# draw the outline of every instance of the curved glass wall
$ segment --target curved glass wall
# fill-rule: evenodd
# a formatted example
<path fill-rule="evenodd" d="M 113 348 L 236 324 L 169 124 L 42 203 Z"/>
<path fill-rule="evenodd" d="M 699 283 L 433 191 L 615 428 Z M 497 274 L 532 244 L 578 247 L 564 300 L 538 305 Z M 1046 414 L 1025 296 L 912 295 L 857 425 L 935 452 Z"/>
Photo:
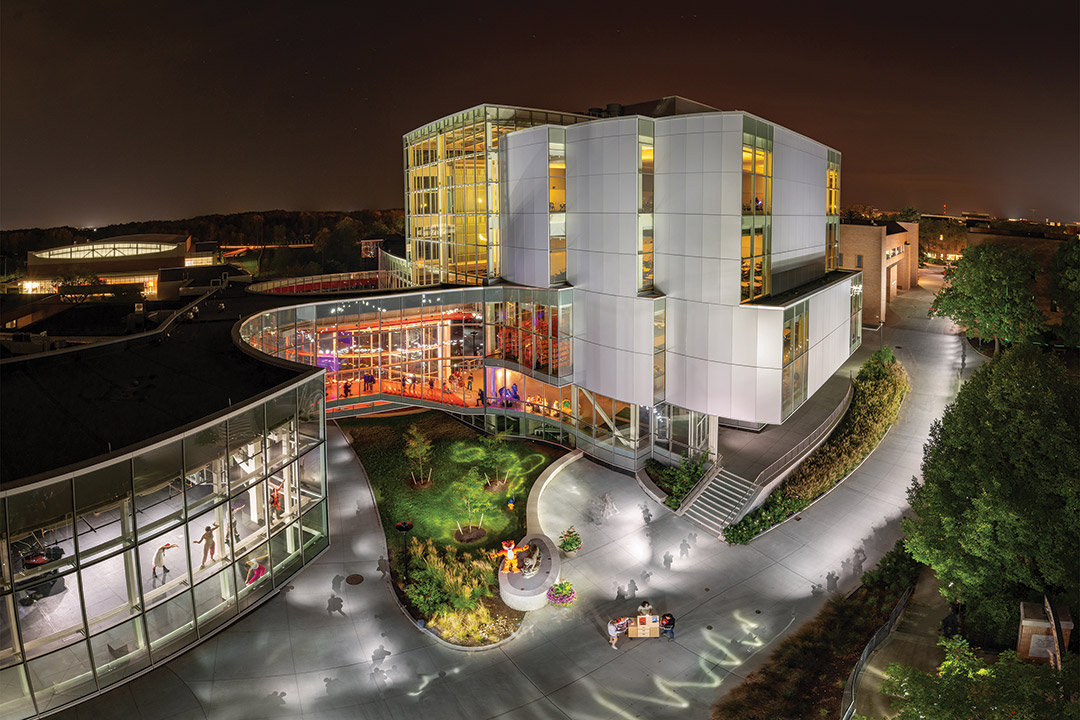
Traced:
<path fill-rule="evenodd" d="M 650 454 L 650 433 L 668 414 L 601 395 L 573 385 L 572 322 L 572 289 L 541 289 L 502 286 L 420 292 L 381 297 L 315 303 L 275 309 L 246 319 L 241 326 L 241 338 L 254 348 L 269 355 L 324 368 L 327 414 L 345 416 L 388 410 L 395 404 L 424 406 L 446 410 L 490 431 L 507 430 L 515 435 L 541 438 L 587 451 L 590 455 L 620 467 L 636 470 Z M 706 437 L 699 442 L 683 441 L 671 451 L 708 452 Z"/>
<path fill-rule="evenodd" d="M 107 687 L 165 659 L 239 616 L 326 548 L 324 382 L 321 374 L 305 379 L 196 428 L 120 457 L 60 477 L 2 493 L 0 512 L 0 719 L 19 719 L 45 713 Z"/>

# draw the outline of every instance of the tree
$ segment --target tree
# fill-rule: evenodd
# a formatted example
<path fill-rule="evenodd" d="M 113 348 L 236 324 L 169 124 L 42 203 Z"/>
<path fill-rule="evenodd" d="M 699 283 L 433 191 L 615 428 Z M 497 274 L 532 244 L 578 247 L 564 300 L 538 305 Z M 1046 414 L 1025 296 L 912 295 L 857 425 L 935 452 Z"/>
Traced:
<path fill-rule="evenodd" d="M 404 454 L 416 471 L 416 475 L 410 468 L 413 485 L 425 483 L 424 467 L 430 460 L 432 452 L 432 444 L 416 425 L 412 423 L 405 433 L 405 447 Z M 429 482 L 431 469 L 429 467 Z"/>
<path fill-rule="evenodd" d="M 94 273 L 85 271 L 80 272 L 68 271 L 53 280 L 61 301 L 76 304 L 80 304 L 86 301 L 90 295 L 101 293 L 106 287 L 106 283 Z"/>
<path fill-rule="evenodd" d="M 953 267 L 946 269 L 945 283 L 934 300 L 928 315 L 950 318 L 959 325 L 965 326 L 968 338 L 994 339 L 994 354 L 998 355 L 1001 339 L 1010 342 L 1023 342 L 1042 331 L 1043 318 L 1035 302 L 1031 287 L 1037 267 L 1029 252 L 993 245 L 981 245 L 967 248 L 961 260 Z"/>
<path fill-rule="evenodd" d="M 920 252 L 930 252 L 940 257 L 962 253 L 967 244 L 968 236 L 968 228 L 962 221 L 946 218 L 933 218 L 921 217 L 919 227 L 919 244 Z"/>
<path fill-rule="evenodd" d="M 897 213 L 897 220 L 903 222 L 917 222 L 920 220 L 921 214 L 919 210 L 911 206 L 906 206 Z"/>
<path fill-rule="evenodd" d="M 895 663 L 888 667 L 881 691 L 896 697 L 892 708 L 899 710 L 895 720 L 974 720 L 1062 720 L 1080 717 L 1077 688 L 1080 688 L 1080 668 L 1074 655 L 1067 655 L 1063 671 L 1054 670 L 1047 664 L 1022 662 L 1014 651 L 1005 651 L 995 663 L 988 665 L 978 659 L 963 638 L 941 639 L 939 643 L 945 648 L 945 660 L 935 673 L 928 673 Z"/>
<path fill-rule="evenodd" d="M 483 468 L 486 481 L 489 474 L 494 479 L 499 479 L 499 475 L 506 475 L 502 479 L 507 482 L 510 468 L 518 458 L 506 443 L 508 432 L 504 430 L 491 435 L 481 436 L 481 443 L 485 450 Z"/>
<path fill-rule="evenodd" d="M 1051 298 L 1057 303 L 1063 314 L 1062 322 L 1059 332 L 1061 340 L 1071 346 L 1080 345 L 1080 236 L 1073 236 L 1060 246 L 1052 259 L 1050 268 L 1051 278 Z"/>
<path fill-rule="evenodd" d="M 359 228 L 357 221 L 350 217 L 343 217 L 332 230 L 323 229 L 319 231 L 314 241 L 314 248 L 316 253 L 320 258 L 326 272 L 342 272 L 354 269 L 360 263 Z"/>
<path fill-rule="evenodd" d="M 491 493 L 486 492 L 480 479 L 480 470 L 476 467 L 471 467 L 463 479 L 463 489 L 454 499 L 455 508 L 466 517 L 466 527 L 471 527 L 473 517 L 478 515 L 479 521 L 476 527 L 482 528 L 483 516 L 494 507 Z M 458 521 L 458 531 L 462 532 L 462 526 Z"/>
<path fill-rule="evenodd" d="M 968 621 L 1003 639 L 1016 632 L 1016 601 L 1064 594 L 1074 608 L 1080 595 L 1080 575 L 1075 550 L 1080 544 L 1080 385 L 1068 379 L 1063 362 L 1029 345 L 1016 347 L 978 369 L 931 428 L 924 452 L 922 483 L 915 481 L 907 494 L 917 517 L 903 520 L 907 548 L 916 559 L 934 568 L 946 598 L 967 602 Z"/>

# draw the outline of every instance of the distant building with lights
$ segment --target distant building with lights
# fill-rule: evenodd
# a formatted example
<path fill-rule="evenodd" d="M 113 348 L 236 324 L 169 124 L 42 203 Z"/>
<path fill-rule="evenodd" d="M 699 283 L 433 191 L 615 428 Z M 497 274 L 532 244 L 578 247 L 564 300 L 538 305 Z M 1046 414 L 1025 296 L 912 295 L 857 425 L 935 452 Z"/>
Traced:
<path fill-rule="evenodd" d="M 142 284 L 147 299 L 157 299 L 159 269 L 209 265 L 214 264 L 214 252 L 196 252 L 192 238 L 185 235 L 151 234 L 138 234 L 111 238 L 104 240 L 29 252 L 27 256 L 27 275 L 20 283 L 23 293 L 50 293 L 56 291 L 56 280 L 67 274 L 94 274 L 107 284 Z"/>

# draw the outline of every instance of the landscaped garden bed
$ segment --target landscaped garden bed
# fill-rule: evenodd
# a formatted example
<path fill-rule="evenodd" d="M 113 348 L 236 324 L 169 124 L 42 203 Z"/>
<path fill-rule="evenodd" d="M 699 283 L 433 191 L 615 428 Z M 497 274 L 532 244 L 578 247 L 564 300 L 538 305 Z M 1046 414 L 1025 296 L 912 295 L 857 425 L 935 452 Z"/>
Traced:
<path fill-rule="evenodd" d="M 677 510 L 688 494 L 692 491 L 707 470 L 707 457 L 703 455 L 694 458 L 684 456 L 678 466 L 667 466 L 651 458 L 646 461 L 645 470 L 649 477 L 655 485 L 669 496 L 663 502 L 669 507 Z"/>
<path fill-rule="evenodd" d="M 877 445 L 897 418 L 901 404 L 910 387 L 906 372 L 887 346 L 876 352 L 865 361 L 854 381 L 853 399 L 844 417 L 827 440 L 755 510 L 723 530 L 724 539 L 731 544 L 745 544 L 758 535 L 809 506 L 813 501 L 830 490 L 857 467 Z"/>
<path fill-rule="evenodd" d="M 505 540 L 520 540 L 525 534 L 528 491 L 542 471 L 566 450 L 549 446 L 485 435 L 437 411 L 381 418 L 350 419 L 339 422 L 368 474 L 386 535 L 390 564 L 400 598 L 413 614 L 453 643 L 469 646 L 490 644 L 511 635 L 524 614 L 506 607 L 499 597 L 497 580 L 498 562 L 489 555 Z M 394 527 L 401 521 L 411 522 L 408 585 L 402 571 L 402 536 Z"/>
<path fill-rule="evenodd" d="M 914 584 L 922 567 L 904 550 L 902 540 L 883 558 L 877 568 L 863 574 L 861 587 L 849 597 L 837 597 L 829 601 L 817 616 L 776 647 L 766 664 L 729 692 L 713 708 L 711 720 L 818 720 L 838 717 L 844 685 L 867 643 L 881 625 L 885 623 L 906 588 Z"/>

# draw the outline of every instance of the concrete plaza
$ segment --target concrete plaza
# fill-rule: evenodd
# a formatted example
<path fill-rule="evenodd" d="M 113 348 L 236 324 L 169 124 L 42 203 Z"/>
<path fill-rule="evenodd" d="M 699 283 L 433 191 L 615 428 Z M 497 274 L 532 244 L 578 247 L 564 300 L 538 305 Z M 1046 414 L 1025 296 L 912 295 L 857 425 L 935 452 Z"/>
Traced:
<path fill-rule="evenodd" d="M 583 534 L 584 548 L 563 566 L 563 577 L 573 582 L 581 598 L 571 610 L 548 608 L 529 614 L 519 635 L 499 648 L 468 653 L 445 647 L 401 614 L 384 576 L 386 548 L 366 475 L 337 428 L 328 430 L 331 549 L 252 615 L 162 667 L 58 716 L 71 719 L 187 720 L 272 717 L 329 720 L 333 718 L 574 719 L 707 717 L 710 704 L 764 661 L 777 641 L 813 616 L 832 593 L 848 592 L 899 536 L 899 520 L 907 508 L 906 490 L 919 468 L 930 425 L 980 358 L 962 354 L 962 340 L 950 322 L 925 318 L 941 274 L 928 272 L 890 307 L 885 337 L 909 372 L 913 387 L 897 424 L 874 453 L 846 482 L 794 519 L 743 547 L 729 547 L 647 497 L 632 479 L 583 459 L 554 477 L 540 501 L 540 522 L 551 537 L 573 524 Z M 642 598 L 678 618 L 675 641 L 621 639 L 613 652 L 605 639 L 608 618 L 632 614 Z M 867 331 L 863 347 L 840 372 L 846 373 L 879 346 L 878 335 Z M 351 587 L 343 580 L 354 572 L 364 576 L 364 583 Z"/>

